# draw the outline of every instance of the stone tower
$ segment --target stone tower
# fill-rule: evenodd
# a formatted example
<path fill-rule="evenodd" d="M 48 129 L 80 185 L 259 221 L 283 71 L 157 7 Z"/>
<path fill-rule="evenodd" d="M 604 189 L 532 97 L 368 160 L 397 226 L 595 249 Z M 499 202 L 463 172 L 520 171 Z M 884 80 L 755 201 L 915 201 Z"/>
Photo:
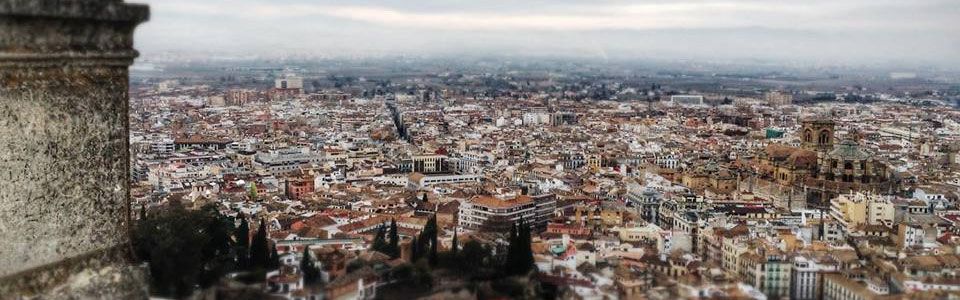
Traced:
<path fill-rule="evenodd" d="M 802 121 L 802 127 L 800 132 L 801 136 L 801 144 L 803 148 L 814 151 L 823 152 L 831 151 L 833 149 L 835 124 L 832 120 L 817 118 L 807 119 Z"/>
<path fill-rule="evenodd" d="M 137 25 L 147 20 L 149 12 L 145 5 L 126 4 L 121 0 L 0 0 L 0 244 L 0 298 L 23 296 L 46 298 L 80 297 L 105 298 L 145 298 L 143 272 L 129 263 L 129 233 L 128 68 L 138 54 L 133 48 L 133 31 Z"/>

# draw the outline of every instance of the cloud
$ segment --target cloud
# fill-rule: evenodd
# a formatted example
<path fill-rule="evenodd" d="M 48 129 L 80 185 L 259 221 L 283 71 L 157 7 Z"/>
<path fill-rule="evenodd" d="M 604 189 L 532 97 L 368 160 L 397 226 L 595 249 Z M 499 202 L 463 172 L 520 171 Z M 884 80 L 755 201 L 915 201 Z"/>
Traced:
<path fill-rule="evenodd" d="M 668 41 L 662 34 L 673 34 L 677 52 L 686 52 L 699 41 L 723 42 L 723 37 L 746 43 L 756 43 L 757 47 L 732 47 L 730 52 L 740 51 L 747 57 L 757 54 L 752 48 L 771 49 L 773 44 L 787 46 L 794 42 L 832 43 L 865 52 L 864 57 L 904 58 L 912 55 L 894 43 L 905 42 L 915 44 L 916 58 L 932 59 L 923 55 L 943 55 L 945 60 L 959 60 L 956 47 L 960 42 L 960 3 L 953 0 L 816 0 L 794 1 L 728 0 L 656 0 L 652 1 L 570 0 L 407 1 L 367 0 L 345 2 L 292 0 L 267 1 L 253 0 L 156 0 L 150 1 L 154 14 L 150 22 L 138 32 L 138 40 L 148 39 L 147 49 L 172 48 L 219 47 L 245 48 L 252 52 L 291 48 L 323 52 L 338 51 L 357 51 L 358 43 L 367 43 L 369 50 L 433 51 L 411 46 L 442 44 L 449 51 L 458 51 L 448 43 L 462 43 L 465 51 L 494 48 L 516 49 L 529 47 L 523 41 L 540 41 L 538 46 L 572 47 L 568 45 L 550 45 L 547 37 L 587 37 L 600 52 L 642 50 L 643 43 L 625 43 L 617 39 Z M 325 42 L 316 41 L 305 37 L 323 37 Z M 744 40 L 764 35 L 765 40 Z M 489 44 L 477 43 L 475 39 L 485 39 Z M 805 56 L 817 56 L 810 53 L 796 53 Z M 671 50 L 660 45 L 664 53 Z M 265 44 L 278 44 L 267 48 Z"/>
<path fill-rule="evenodd" d="M 945 25 L 917 14 L 910 22 L 899 23 L 897 19 L 877 18 L 857 12 L 869 9 L 903 14 L 902 9 L 909 9 L 918 5 L 905 5 L 899 1 L 838 1 L 770 2 L 766 3 L 750 1 L 681 1 L 646 3 L 564 4 L 538 11 L 517 7 L 493 11 L 489 9 L 425 11 L 381 5 L 306 4 L 293 2 L 217 1 L 199 3 L 191 1 L 169 0 L 155 5 L 157 12 L 210 17 L 227 16 L 247 18 L 253 20 L 277 20 L 302 17 L 339 18 L 379 25 L 427 29 L 462 30 L 637 30 L 691 28 L 705 29 L 755 27 L 791 29 L 880 29 L 903 30 L 936 29 Z"/>

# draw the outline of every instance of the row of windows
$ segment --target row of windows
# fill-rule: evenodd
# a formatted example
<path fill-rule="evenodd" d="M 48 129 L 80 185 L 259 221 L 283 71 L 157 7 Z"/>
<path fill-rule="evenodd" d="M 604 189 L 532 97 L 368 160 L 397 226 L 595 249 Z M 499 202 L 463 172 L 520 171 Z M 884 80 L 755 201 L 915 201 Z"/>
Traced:
<path fill-rule="evenodd" d="M 474 178 L 445 178 L 441 179 L 426 179 L 422 182 L 425 184 L 442 183 L 463 182 L 468 182 L 479 181 L 478 179 Z"/>

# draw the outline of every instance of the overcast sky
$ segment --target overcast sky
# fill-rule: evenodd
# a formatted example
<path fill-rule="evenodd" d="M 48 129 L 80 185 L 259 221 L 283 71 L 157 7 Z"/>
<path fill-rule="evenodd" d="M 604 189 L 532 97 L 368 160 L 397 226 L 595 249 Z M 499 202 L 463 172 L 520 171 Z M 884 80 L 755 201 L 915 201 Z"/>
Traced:
<path fill-rule="evenodd" d="M 447 54 L 571 55 L 596 58 L 737 59 L 799 60 L 818 62 L 933 64 L 960 65 L 960 0 L 677 0 L 627 1 L 605 0 L 479 0 L 464 1 L 408 0 L 313 1 L 303 0 L 126 0 L 149 3 L 152 11 L 151 20 L 137 30 L 136 44 L 146 57 L 169 51 L 181 53 L 218 53 L 236 55 L 308 55 L 359 56 L 375 54 Z"/>

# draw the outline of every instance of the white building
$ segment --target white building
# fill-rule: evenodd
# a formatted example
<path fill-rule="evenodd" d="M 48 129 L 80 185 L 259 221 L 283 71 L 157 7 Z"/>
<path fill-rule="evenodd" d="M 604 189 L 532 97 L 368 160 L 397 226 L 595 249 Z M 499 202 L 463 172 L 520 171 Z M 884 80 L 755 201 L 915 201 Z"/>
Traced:
<path fill-rule="evenodd" d="M 479 183 L 482 177 L 478 175 L 468 174 L 460 175 L 456 174 L 442 175 L 427 175 L 419 173 L 412 173 L 407 178 L 407 187 L 412 190 L 417 190 L 439 184 L 450 184 L 473 183 Z"/>
<path fill-rule="evenodd" d="M 303 85 L 303 78 L 294 76 L 287 76 L 283 78 L 279 78 L 275 80 L 275 88 L 280 89 L 301 89 L 302 91 Z"/>
<path fill-rule="evenodd" d="M 847 194 L 841 195 L 831 200 L 831 216 L 841 224 L 844 231 L 849 233 L 852 230 L 862 225 L 892 225 L 895 217 L 895 207 L 891 200 L 891 196 L 885 196 L 873 194 L 857 193 L 855 194 Z"/>
<path fill-rule="evenodd" d="M 701 95 L 672 95 L 671 98 L 671 102 L 678 105 L 703 105 L 704 101 L 704 97 Z"/>
<path fill-rule="evenodd" d="M 174 140 L 169 138 L 164 138 L 151 143 L 151 151 L 155 153 L 162 154 L 168 154 L 174 152 L 175 148 Z"/>
<path fill-rule="evenodd" d="M 253 164 L 255 168 L 266 171 L 269 175 L 280 176 L 295 172 L 312 164 L 318 165 L 322 163 L 322 157 L 314 153 L 304 146 L 299 148 L 291 148 L 276 150 L 271 150 L 265 153 L 260 153 L 256 154 Z"/>
<path fill-rule="evenodd" d="M 522 119 L 523 125 L 528 126 L 536 125 L 549 124 L 551 120 L 550 114 L 539 112 L 527 112 L 522 115 Z"/>
<path fill-rule="evenodd" d="M 556 196 L 552 194 L 533 196 L 522 195 L 506 199 L 502 199 L 491 196 L 476 196 L 461 203 L 459 210 L 458 225 L 465 230 L 475 230 L 485 227 L 494 231 L 507 230 L 522 218 L 528 225 L 537 227 L 545 226 L 556 210 Z"/>
<path fill-rule="evenodd" d="M 807 300 L 815 300 L 820 298 L 823 279 L 823 274 L 837 271 L 837 266 L 833 264 L 824 264 L 805 256 L 800 255 L 794 258 L 791 276 L 791 282 L 790 299 Z"/>

